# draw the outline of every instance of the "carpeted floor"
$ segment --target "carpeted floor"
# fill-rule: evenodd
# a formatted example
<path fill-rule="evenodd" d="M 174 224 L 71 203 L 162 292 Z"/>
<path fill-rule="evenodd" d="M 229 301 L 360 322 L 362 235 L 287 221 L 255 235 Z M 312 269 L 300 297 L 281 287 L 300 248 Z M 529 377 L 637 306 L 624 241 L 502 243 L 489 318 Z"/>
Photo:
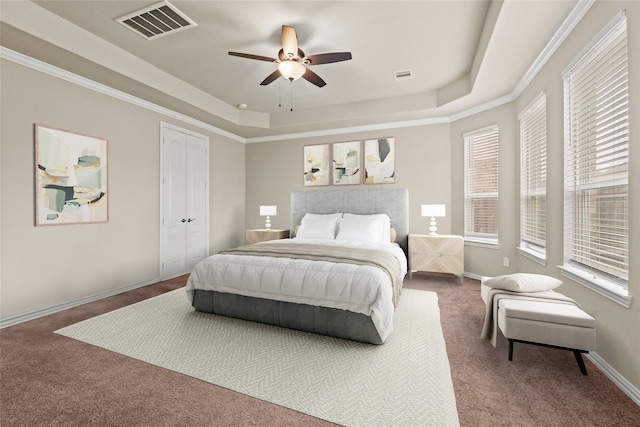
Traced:
<path fill-rule="evenodd" d="M 394 317 L 394 332 L 384 345 L 367 344 L 193 311 L 182 288 L 123 308 L 64 328 L 56 333 L 88 343 L 270 402 L 340 424 L 365 427 L 399 425 L 458 425 L 458 420 L 446 349 L 441 327 L 436 292 L 405 289 Z"/>
<path fill-rule="evenodd" d="M 132 426 L 326 426 L 333 425 L 320 419 L 102 349 L 57 335 L 52 331 L 183 286 L 187 278 L 183 276 L 0 330 L 0 426 L 46 426 L 69 425 Z M 507 360 L 507 341 L 500 335 L 496 349 L 480 338 L 484 311 L 477 280 L 466 279 L 461 286 L 453 276 L 414 274 L 411 281 L 405 279 L 405 287 L 433 291 L 438 294 L 442 326 L 447 348 L 459 418 L 461 426 L 602 426 L 631 427 L 640 425 L 640 408 L 587 360 L 588 376 L 582 376 L 571 353 L 542 347 L 516 346 L 513 363 Z"/>
<path fill-rule="evenodd" d="M 588 376 L 582 375 L 572 352 L 537 346 L 515 344 L 513 362 L 508 362 L 508 342 L 499 332 L 497 348 L 480 338 L 486 308 L 480 296 L 479 281 L 466 278 L 463 286 L 458 285 L 455 278 L 445 275 L 413 274 L 413 281 L 405 281 L 405 287 L 435 291 L 438 295 L 442 322 L 457 400 L 461 426 L 556 426 L 623 427 L 640 426 L 640 408 L 589 361 L 585 358 Z"/>

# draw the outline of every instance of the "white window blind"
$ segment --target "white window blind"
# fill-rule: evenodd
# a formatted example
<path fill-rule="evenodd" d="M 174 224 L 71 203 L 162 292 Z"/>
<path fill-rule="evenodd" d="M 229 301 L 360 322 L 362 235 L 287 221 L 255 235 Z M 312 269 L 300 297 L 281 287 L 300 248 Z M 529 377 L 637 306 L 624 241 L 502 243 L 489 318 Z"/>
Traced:
<path fill-rule="evenodd" d="M 565 109 L 565 266 L 586 272 L 596 285 L 603 283 L 627 291 L 629 257 L 628 248 L 628 167 L 629 133 L 627 50 L 626 16 L 622 15 L 621 19 L 580 58 L 564 75 Z"/>
<path fill-rule="evenodd" d="M 546 194 L 547 172 L 546 144 L 547 140 L 546 129 L 546 95 L 542 93 L 519 115 L 520 128 L 521 158 L 521 183 L 520 232 L 521 248 L 532 252 L 537 257 L 546 259 Z"/>
<path fill-rule="evenodd" d="M 464 223 L 465 239 L 493 244 L 498 244 L 498 187 L 499 183 L 498 156 L 498 125 L 489 127 L 465 134 L 464 139 L 465 143 L 464 160 L 465 164 L 464 173 Z"/>

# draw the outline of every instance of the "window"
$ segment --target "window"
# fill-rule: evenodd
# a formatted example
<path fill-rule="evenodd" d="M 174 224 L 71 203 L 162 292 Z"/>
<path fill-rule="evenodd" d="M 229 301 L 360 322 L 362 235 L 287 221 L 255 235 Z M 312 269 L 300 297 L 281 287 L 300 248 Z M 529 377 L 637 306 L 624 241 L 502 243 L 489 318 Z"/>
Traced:
<path fill-rule="evenodd" d="M 498 244 L 498 125 L 489 127 L 465 134 L 464 139 L 465 144 L 464 157 L 465 166 L 464 187 L 464 231 L 466 240 L 483 243 Z"/>
<path fill-rule="evenodd" d="M 613 22 L 611 28 L 564 72 L 565 108 L 565 247 L 563 271 L 581 283 L 625 305 L 630 303 L 628 295 L 628 167 L 629 133 L 627 50 L 626 17 L 622 15 Z"/>
<path fill-rule="evenodd" d="M 520 114 L 519 119 L 520 128 L 521 160 L 521 167 L 520 171 L 521 183 L 520 196 L 521 200 L 520 215 L 520 252 L 542 263 L 546 262 L 546 180 L 547 174 L 546 165 L 546 95 L 542 93 Z"/>

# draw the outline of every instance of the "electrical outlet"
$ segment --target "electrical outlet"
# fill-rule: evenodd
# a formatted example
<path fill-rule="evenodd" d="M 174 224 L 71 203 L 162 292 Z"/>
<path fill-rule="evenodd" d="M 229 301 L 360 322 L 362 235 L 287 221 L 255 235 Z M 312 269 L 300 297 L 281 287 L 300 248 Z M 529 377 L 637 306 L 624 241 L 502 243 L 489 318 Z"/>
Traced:
<path fill-rule="evenodd" d="M 503 266 L 505 267 L 509 267 L 509 263 L 510 261 L 508 257 L 503 257 Z"/>

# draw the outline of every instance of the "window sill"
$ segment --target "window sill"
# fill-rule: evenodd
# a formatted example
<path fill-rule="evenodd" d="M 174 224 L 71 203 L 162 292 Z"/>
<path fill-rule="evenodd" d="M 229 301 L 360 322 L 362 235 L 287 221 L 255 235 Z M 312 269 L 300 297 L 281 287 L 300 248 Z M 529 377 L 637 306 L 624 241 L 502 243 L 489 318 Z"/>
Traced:
<path fill-rule="evenodd" d="M 561 270 L 562 275 L 569 278 L 603 296 L 627 308 L 630 307 L 632 299 L 626 290 L 623 289 L 618 285 L 605 279 L 596 277 L 576 268 L 568 266 L 558 266 Z"/>
<path fill-rule="evenodd" d="M 536 251 L 533 251 L 530 249 L 522 247 L 517 247 L 518 250 L 520 254 L 544 266 L 546 266 L 546 254 L 541 253 Z"/>
<path fill-rule="evenodd" d="M 496 241 L 485 240 L 469 238 L 467 237 L 464 241 L 465 245 L 478 247 L 492 249 L 498 249 L 500 248 L 500 244 Z"/>

